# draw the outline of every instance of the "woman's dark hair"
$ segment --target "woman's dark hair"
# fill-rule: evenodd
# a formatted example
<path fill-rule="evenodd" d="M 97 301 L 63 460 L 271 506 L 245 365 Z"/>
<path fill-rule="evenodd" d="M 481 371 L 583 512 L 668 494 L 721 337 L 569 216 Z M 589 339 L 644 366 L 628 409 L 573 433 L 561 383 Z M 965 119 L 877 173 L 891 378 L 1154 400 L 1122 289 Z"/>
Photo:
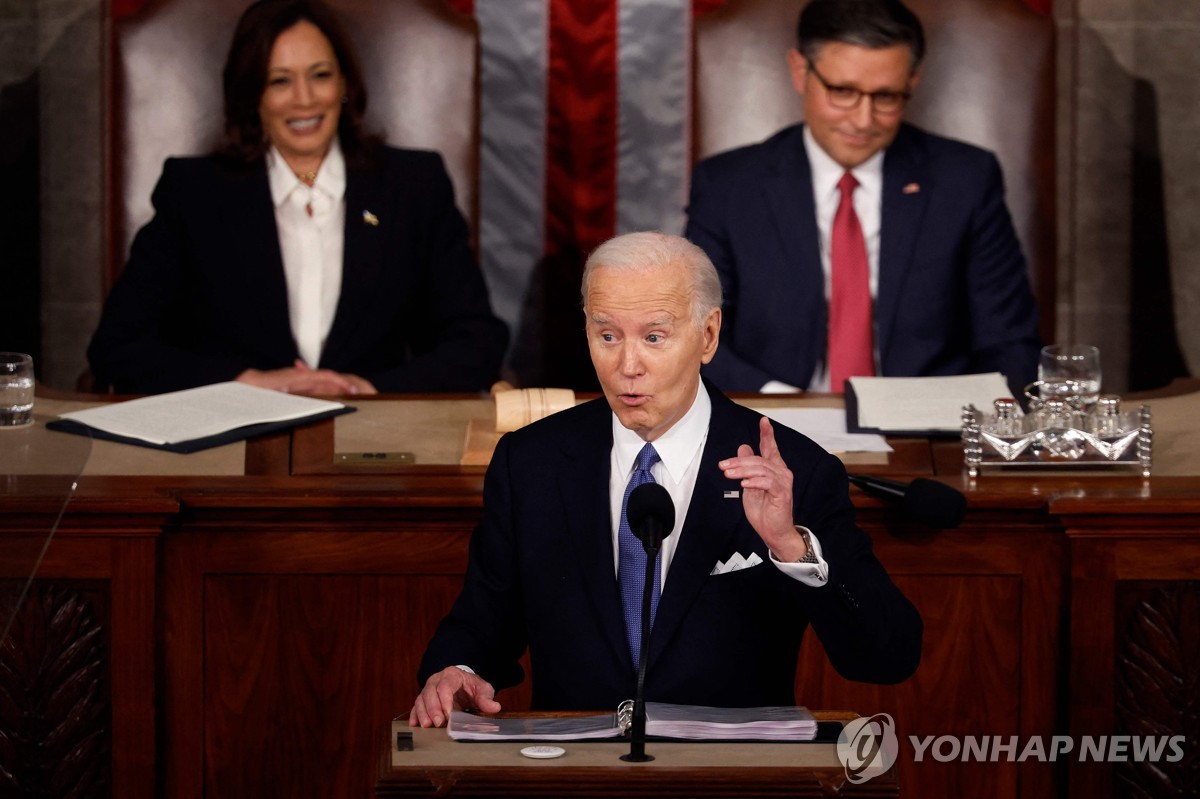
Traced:
<path fill-rule="evenodd" d="M 330 42 L 345 84 L 345 99 L 340 114 L 338 132 L 341 148 L 348 163 L 358 166 L 374 163 L 382 144 L 377 137 L 363 133 L 362 122 L 367 103 L 367 95 L 358 60 L 350 41 L 331 10 L 319 0 L 258 0 L 243 13 L 237 24 L 223 72 L 224 108 L 226 142 L 221 152 L 248 165 L 263 157 L 269 147 L 264 135 L 259 110 L 266 84 L 271 53 L 278 36 L 302 20 L 315 25 Z"/>

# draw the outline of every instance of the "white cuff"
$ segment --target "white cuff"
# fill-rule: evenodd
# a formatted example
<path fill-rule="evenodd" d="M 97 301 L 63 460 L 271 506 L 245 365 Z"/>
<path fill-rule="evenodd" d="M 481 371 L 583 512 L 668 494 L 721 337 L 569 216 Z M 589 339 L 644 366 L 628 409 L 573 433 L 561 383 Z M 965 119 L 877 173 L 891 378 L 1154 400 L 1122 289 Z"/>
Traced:
<path fill-rule="evenodd" d="M 810 529 L 797 527 L 808 532 L 808 540 L 817 559 L 817 563 L 797 563 L 780 561 L 773 552 L 769 552 L 771 562 L 782 572 L 793 579 L 811 587 L 818 588 L 827 585 L 829 568 L 828 564 L 823 557 L 821 544 L 815 534 Z"/>

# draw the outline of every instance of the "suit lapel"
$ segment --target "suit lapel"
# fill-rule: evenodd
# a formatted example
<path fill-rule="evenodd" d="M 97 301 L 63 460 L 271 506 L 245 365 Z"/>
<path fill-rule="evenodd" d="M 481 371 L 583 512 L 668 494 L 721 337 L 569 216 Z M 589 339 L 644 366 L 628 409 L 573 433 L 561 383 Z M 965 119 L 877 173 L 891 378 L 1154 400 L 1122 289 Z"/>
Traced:
<path fill-rule="evenodd" d="M 224 225 L 220 229 L 236 231 L 242 245 L 229 250 L 237 255 L 225 265 L 231 271 L 230 286 L 244 286 L 243 302 L 252 304 L 251 312 L 240 315 L 240 323 L 245 325 L 249 333 L 245 340 L 255 342 L 255 346 L 272 360 L 288 366 L 298 354 L 291 333 L 287 288 L 273 205 L 265 167 L 247 176 L 237 176 L 222 184 L 230 190 L 225 192 L 224 201 L 216 203 L 224 217 Z"/>
<path fill-rule="evenodd" d="M 557 476 L 561 500 L 568 523 L 570 538 L 575 550 L 586 593 L 612 652 L 631 672 L 633 667 L 625 632 L 623 608 L 613 567 L 614 559 L 609 491 L 612 426 L 611 411 L 603 398 L 592 402 L 578 435 L 565 439 L 562 445 L 565 461 Z"/>
<path fill-rule="evenodd" d="M 882 197 L 879 276 L 876 303 L 876 332 L 881 363 L 886 364 L 891 331 L 897 313 L 900 291 L 911 263 L 914 247 L 919 236 L 928 198 L 934 188 L 932 175 L 923 169 L 924 154 L 910 127 L 904 126 L 885 154 Z"/>
<path fill-rule="evenodd" d="M 774 170 L 765 183 L 766 203 L 784 251 L 783 273 L 777 283 L 782 291 L 791 298 L 788 304 L 797 310 L 797 323 L 822 332 L 827 329 L 824 276 L 821 260 L 811 170 L 803 144 L 802 127 L 796 127 L 797 135 L 781 139 L 774 160 Z M 802 354 L 807 360 L 799 365 L 797 374 L 811 375 L 817 362 L 824 357 L 825 335 L 809 335 L 804 331 L 796 329 L 797 340 L 810 342 L 810 351 Z M 820 314 L 820 319 L 805 319 L 806 312 Z"/>
<path fill-rule="evenodd" d="M 367 309 L 373 308 L 376 303 L 382 266 L 385 232 L 396 223 L 395 209 L 387 199 L 384 170 L 361 170 L 348 167 L 341 290 L 334 320 L 321 357 L 322 364 L 327 362 L 348 361 L 344 353 L 352 351 L 357 340 L 356 331 L 367 317 Z M 401 302 L 402 298 L 394 297 L 391 302 Z"/>
<path fill-rule="evenodd" d="M 757 444 L 757 438 L 752 441 L 740 440 L 736 425 L 730 418 L 732 402 L 718 392 L 710 391 L 712 414 L 695 486 L 680 539 L 670 566 L 651 635 L 648 668 L 652 668 L 657 657 L 669 643 L 699 594 L 717 560 L 729 557 L 739 527 L 747 523 L 740 498 L 725 498 L 725 492 L 738 489 L 737 482 L 726 478 L 717 465 L 718 461 L 736 454 L 738 445 L 744 443 Z"/>

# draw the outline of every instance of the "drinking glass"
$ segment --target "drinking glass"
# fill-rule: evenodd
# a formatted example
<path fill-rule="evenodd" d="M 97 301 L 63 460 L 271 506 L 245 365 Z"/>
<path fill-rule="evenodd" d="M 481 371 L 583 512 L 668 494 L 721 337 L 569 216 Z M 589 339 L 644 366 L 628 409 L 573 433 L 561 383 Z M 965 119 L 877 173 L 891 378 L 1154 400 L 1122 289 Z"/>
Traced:
<path fill-rule="evenodd" d="M 1063 344 L 1043 347 L 1040 354 L 1038 374 L 1038 393 L 1042 402 L 1054 399 L 1061 399 L 1078 411 L 1089 411 L 1098 400 L 1101 384 L 1100 350 L 1095 346 L 1079 344 Z"/>
<path fill-rule="evenodd" d="M 33 422 L 32 411 L 34 399 L 34 378 L 32 357 L 28 354 L 9 352 L 0 352 L 0 428 L 23 426 Z"/>

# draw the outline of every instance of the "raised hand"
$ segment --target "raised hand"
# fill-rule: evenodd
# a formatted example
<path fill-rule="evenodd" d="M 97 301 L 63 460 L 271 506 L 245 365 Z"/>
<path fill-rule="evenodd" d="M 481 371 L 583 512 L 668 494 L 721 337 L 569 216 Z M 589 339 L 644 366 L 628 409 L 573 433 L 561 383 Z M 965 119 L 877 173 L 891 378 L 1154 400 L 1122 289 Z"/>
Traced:
<path fill-rule="evenodd" d="M 777 558 L 784 561 L 798 560 L 808 549 L 794 526 L 792 498 L 793 475 L 780 454 L 770 420 L 764 416 L 760 420 L 759 456 L 748 444 L 740 445 L 736 456 L 719 462 L 719 466 L 728 478 L 740 481 L 743 504 L 747 519 Z"/>

